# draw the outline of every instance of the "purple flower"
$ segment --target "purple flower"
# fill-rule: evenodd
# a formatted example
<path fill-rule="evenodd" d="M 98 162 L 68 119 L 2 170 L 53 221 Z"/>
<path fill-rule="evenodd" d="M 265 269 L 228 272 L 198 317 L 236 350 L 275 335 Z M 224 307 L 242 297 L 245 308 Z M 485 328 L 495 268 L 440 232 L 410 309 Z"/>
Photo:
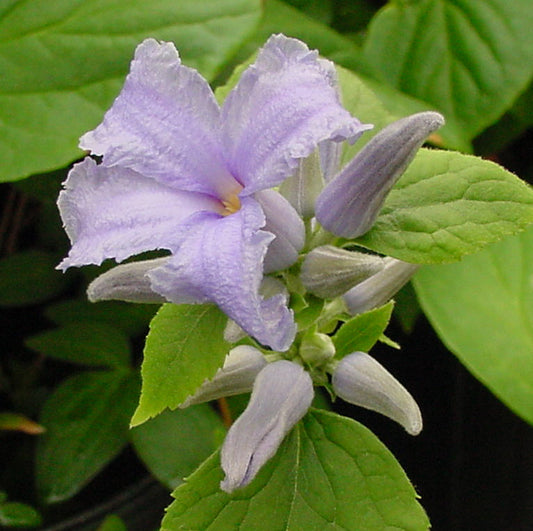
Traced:
<path fill-rule="evenodd" d="M 256 340 L 280 352 L 289 348 L 296 331 L 293 316 L 282 295 L 264 299 L 258 292 L 264 273 L 290 266 L 304 243 L 304 225 L 288 201 L 272 189 L 296 171 L 299 160 L 309 156 L 323 141 L 355 140 L 366 128 L 339 105 L 334 66 L 299 41 L 279 35 L 271 37 L 220 108 L 208 84 L 196 71 L 182 65 L 174 45 L 149 39 L 138 46 L 122 91 L 98 127 L 81 138 L 80 147 L 103 157 L 100 165 L 89 157 L 72 169 L 58 203 L 72 249 L 59 268 L 100 263 L 109 257 L 120 261 L 148 250 L 163 249 L 170 251 L 170 258 L 144 271 L 150 283 L 140 288 L 143 296 L 151 290 L 174 303 L 214 303 Z"/>

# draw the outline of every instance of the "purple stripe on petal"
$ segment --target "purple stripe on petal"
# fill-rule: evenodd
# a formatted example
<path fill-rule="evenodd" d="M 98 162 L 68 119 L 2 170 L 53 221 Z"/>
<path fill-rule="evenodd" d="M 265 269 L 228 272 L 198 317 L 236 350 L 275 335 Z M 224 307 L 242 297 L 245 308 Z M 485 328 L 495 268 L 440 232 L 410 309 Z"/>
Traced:
<path fill-rule="evenodd" d="M 367 128 L 345 110 L 340 103 L 337 91 L 335 69 L 331 62 L 319 59 L 316 51 L 310 51 L 303 42 L 280 35 L 270 38 L 260 52 L 255 63 L 244 72 L 237 86 L 228 96 L 223 106 L 222 115 L 226 156 L 232 173 L 245 187 L 243 194 L 249 194 L 278 185 L 295 171 L 299 159 L 309 156 L 321 141 L 328 139 L 355 139 Z"/>
<path fill-rule="evenodd" d="M 60 265 L 60 269 L 87 264 L 100 264 L 104 259 L 111 258 L 121 261 L 128 257 L 145 251 L 159 249 L 174 249 L 178 239 L 178 224 L 197 210 L 212 210 L 220 207 L 219 202 L 203 194 L 173 190 L 131 170 L 116 167 L 108 168 L 98 165 L 89 157 L 80 163 L 74 166 L 64 184 L 65 189 L 59 194 L 58 205 L 65 229 L 72 243 L 70 252 Z"/>
<path fill-rule="evenodd" d="M 221 450 L 221 464 L 226 476 L 220 485 L 224 491 L 231 492 L 250 483 L 264 464 L 274 455 L 285 437 L 293 427 L 305 414 L 310 406 L 314 395 L 311 377 L 301 366 L 289 361 L 281 360 L 266 366 L 257 376 L 249 403 L 246 409 L 229 430 Z"/>
<path fill-rule="evenodd" d="M 287 200 L 277 192 L 273 190 L 266 190 L 255 194 L 255 198 L 261 205 L 266 218 L 265 230 L 275 235 L 275 239 L 269 245 L 264 264 L 264 273 L 285 269 L 298 260 L 298 254 L 305 242 L 305 230 L 304 223 L 295 210 Z"/>
<path fill-rule="evenodd" d="M 131 69 L 121 92 L 99 126 L 95 130 L 84 135 L 79 143 L 81 147 L 103 156 L 103 165 L 126 167 L 178 189 L 208 193 L 221 197 L 234 192 L 236 187 L 234 179 L 229 175 L 222 162 L 219 121 L 219 107 L 208 84 L 196 71 L 181 64 L 177 51 L 172 43 L 159 43 L 153 39 L 147 39 L 137 47 Z"/>
<path fill-rule="evenodd" d="M 261 343 L 279 351 L 287 350 L 294 339 L 295 325 L 292 313 L 287 307 L 283 294 L 264 299 L 260 296 L 259 291 L 263 275 L 263 261 L 273 235 L 259 229 L 265 225 L 264 215 L 259 204 L 253 198 L 243 198 L 240 210 L 225 217 L 216 214 L 200 213 L 193 216 L 181 228 L 181 239 L 179 247 L 166 265 L 150 272 L 153 289 L 174 303 L 195 302 L 213 302 L 249 334 Z"/>

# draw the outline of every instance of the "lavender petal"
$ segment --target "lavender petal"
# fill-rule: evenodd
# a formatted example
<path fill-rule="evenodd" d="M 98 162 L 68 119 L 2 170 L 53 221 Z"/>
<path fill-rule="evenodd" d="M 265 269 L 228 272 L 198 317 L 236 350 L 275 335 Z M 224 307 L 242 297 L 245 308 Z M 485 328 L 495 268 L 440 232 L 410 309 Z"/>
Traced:
<path fill-rule="evenodd" d="M 288 349 L 295 336 L 295 325 L 292 313 L 287 307 L 283 294 L 264 299 L 259 293 L 263 272 L 263 260 L 273 235 L 260 229 L 265 224 L 265 218 L 258 203 L 252 198 L 243 198 L 240 210 L 226 217 L 210 213 L 199 213 L 191 217 L 181 228 L 181 239 L 178 248 L 167 264 L 149 272 L 153 289 L 172 302 L 179 303 L 213 302 L 250 335 L 263 344 L 280 351 Z"/>
<path fill-rule="evenodd" d="M 244 72 L 237 86 L 228 96 L 222 108 L 223 134 L 225 149 L 231 172 L 245 188 L 243 194 L 251 194 L 257 191 L 272 188 L 294 173 L 299 159 L 309 156 L 317 147 L 318 143 L 326 139 L 355 139 L 367 128 L 345 110 L 340 103 L 337 91 L 336 74 L 333 63 L 319 59 L 316 51 L 310 51 L 303 42 L 280 35 L 271 37 L 260 51 L 254 64 Z"/>
<path fill-rule="evenodd" d="M 180 222 L 198 210 L 210 210 L 218 208 L 218 202 L 206 195 L 190 192 L 183 192 L 169 188 L 128 169 L 116 167 L 108 168 L 98 165 L 89 157 L 74 166 L 64 184 L 65 189 L 59 194 L 58 205 L 65 229 L 72 243 L 69 255 L 59 265 L 60 269 L 89 264 L 100 264 L 104 259 L 111 258 L 121 261 L 128 257 L 145 251 L 159 249 L 174 249 L 177 243 Z"/>
<path fill-rule="evenodd" d="M 106 114 L 101 125 L 82 137 L 79 146 L 103 157 L 103 165 L 126 167 L 178 189 L 208 193 L 220 197 L 233 192 L 236 184 L 225 168 L 221 151 L 219 107 L 208 84 L 195 70 L 182 65 L 177 51 L 172 43 L 160 43 L 153 39 L 147 39 L 138 46 L 122 91 Z"/>

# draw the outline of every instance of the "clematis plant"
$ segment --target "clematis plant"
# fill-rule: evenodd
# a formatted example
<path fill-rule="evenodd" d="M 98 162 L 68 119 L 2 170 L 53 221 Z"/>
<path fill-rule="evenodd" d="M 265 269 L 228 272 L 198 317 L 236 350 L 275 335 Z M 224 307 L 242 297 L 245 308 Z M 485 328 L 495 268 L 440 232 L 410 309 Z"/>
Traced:
<path fill-rule="evenodd" d="M 131 424 L 137 425 L 161 412 L 251 391 L 248 407 L 229 429 L 217 461 L 208 461 L 174 495 L 177 499 L 164 521 L 163 529 L 197 528 L 200 524 L 186 511 L 193 506 L 205 510 L 215 498 L 222 508 L 241 495 L 253 500 L 277 481 L 277 472 L 303 474 L 318 457 L 335 493 L 332 511 L 342 504 L 338 479 L 345 472 L 335 469 L 334 447 L 343 447 L 355 465 L 357 452 L 386 454 L 384 449 L 354 448 L 354 441 L 368 437 L 358 425 L 341 416 L 309 410 L 317 387 L 324 387 L 328 395 L 380 413 L 399 423 L 412 436 L 422 431 L 422 414 L 412 395 L 368 352 L 377 341 L 392 343 L 383 335 L 392 311 L 392 298 L 440 245 L 437 240 L 410 253 L 386 242 L 380 220 L 390 195 L 428 137 L 445 123 L 440 113 L 426 111 L 394 121 L 379 131 L 343 166 L 341 149 L 372 129 L 343 108 L 335 66 L 298 40 L 275 34 L 266 43 L 220 106 L 207 82 L 195 71 L 182 65 L 174 45 L 147 39 L 138 46 L 122 91 L 97 128 L 83 136 L 79 145 L 91 155 L 73 167 L 57 202 L 72 248 L 59 268 L 101 263 L 108 258 L 119 262 L 147 251 L 160 251 L 162 256 L 117 265 L 93 281 L 87 290 L 91 301 L 118 299 L 134 302 L 165 303 L 153 321 L 145 350 L 142 397 Z M 400 504 L 419 530 L 428 526 L 426 517 L 399 466 L 388 504 Z M 316 495 L 324 482 L 310 480 L 299 486 L 303 498 Z M 479 247 L 502 236 L 485 234 L 476 241 Z M 403 518 L 394 516 L 387 524 L 402 527 Z M 443 212 L 435 210 L 435 224 L 441 223 Z M 399 221 L 398 233 L 410 233 Z M 432 150 L 422 152 L 438 162 Z M 331 443 L 327 450 L 321 446 L 323 439 Z"/>

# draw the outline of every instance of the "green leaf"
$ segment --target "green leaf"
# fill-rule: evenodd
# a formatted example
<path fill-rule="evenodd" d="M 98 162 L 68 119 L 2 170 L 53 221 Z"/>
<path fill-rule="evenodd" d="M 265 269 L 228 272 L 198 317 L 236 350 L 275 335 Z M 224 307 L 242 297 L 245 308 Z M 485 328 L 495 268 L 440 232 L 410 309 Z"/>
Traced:
<path fill-rule="evenodd" d="M 218 455 L 211 457 L 181 486 L 172 494 L 176 499 L 169 508 L 163 522 L 162 531 L 174 531 L 179 529 L 228 531 L 236 529 L 243 531 L 270 531 L 277 528 L 287 531 L 315 530 L 374 531 L 388 529 L 420 531 L 429 529 L 428 518 L 416 500 L 416 493 L 395 458 L 369 430 L 352 420 L 329 412 L 312 411 L 296 427 L 282 444 L 275 457 L 265 465 L 256 478 L 250 485 L 229 495 L 219 490 L 219 483 L 223 476 Z"/>
<path fill-rule="evenodd" d="M 56 255 L 37 250 L 30 250 L 9 256 L 0 260 L 0 305 L 7 306 L 21 306 L 41 303 L 61 293 L 68 285 L 70 274 L 66 276 L 55 269 L 59 261 Z"/>
<path fill-rule="evenodd" d="M 446 266 L 422 268 L 415 277 L 414 284 L 423 309 L 445 345 L 459 358 L 469 370 L 512 410 L 533 425 L 533 300 L 533 228 L 524 233 L 504 240 L 480 253 L 468 257 L 462 262 Z"/>
<path fill-rule="evenodd" d="M 128 531 L 126 526 L 121 518 L 115 515 L 108 515 L 105 519 L 100 525 L 96 531 Z"/>
<path fill-rule="evenodd" d="M 25 416 L 17 413 L 5 412 L 0 412 L 0 430 L 19 431 L 31 435 L 37 435 L 43 433 L 44 429 L 43 427 Z"/>
<path fill-rule="evenodd" d="M 481 156 L 489 156 L 495 153 L 500 153 L 529 128 L 533 126 L 533 81 L 526 91 L 521 94 L 501 119 L 487 129 L 475 139 L 476 153 Z"/>
<path fill-rule="evenodd" d="M 343 105 L 352 115 L 357 117 L 363 123 L 369 123 L 374 125 L 373 129 L 365 132 L 357 142 L 352 146 L 345 145 L 343 153 L 342 163 L 347 163 L 355 154 L 365 144 L 381 129 L 398 118 L 391 113 L 377 96 L 360 77 L 346 69 L 337 66 L 337 70 Z"/>
<path fill-rule="evenodd" d="M 89 321 L 110 324 L 119 329 L 129 336 L 134 336 L 142 334 L 146 335 L 150 321 L 155 314 L 159 306 L 151 304 L 134 304 L 118 301 L 105 301 L 91 304 L 85 297 L 81 299 L 74 299 L 59 302 L 46 308 L 45 313 L 46 317 L 58 325 L 65 325 L 85 321 Z"/>
<path fill-rule="evenodd" d="M 392 301 L 383 306 L 356 316 L 345 323 L 333 337 L 333 340 L 336 350 L 335 358 L 340 358 L 357 351 L 368 352 L 381 337 L 388 325 L 395 304 Z"/>
<path fill-rule="evenodd" d="M 57 388 L 44 405 L 40 421 L 47 431 L 39 440 L 36 457 L 36 480 L 39 493 L 47 503 L 58 502 L 69 498 L 75 494 L 121 451 L 128 441 L 128 423 L 138 397 L 138 379 L 136 374 L 125 371 L 85 372 L 69 379 Z"/>
<path fill-rule="evenodd" d="M 158 416 L 131 430 L 132 441 L 135 449 L 147 467 L 156 478 L 171 489 L 182 483 L 183 479 L 194 471 L 217 447 L 219 440 L 219 435 L 224 429 L 220 418 L 208 404 L 200 404 L 189 408 L 163 412 Z"/>
<path fill-rule="evenodd" d="M 429 103 L 446 116 L 448 124 L 441 132 L 446 137 L 450 128 L 461 131 L 468 141 L 498 119 L 526 87 L 533 73 L 533 40 L 530 29 L 533 25 L 533 13 L 530 0 L 419 0 L 407 2 L 390 2 L 371 22 L 362 52 L 361 64 L 370 75 L 418 99 Z"/>
<path fill-rule="evenodd" d="M 175 42 L 184 63 L 199 70 L 209 79 L 213 79 L 236 48 L 255 27 L 260 15 L 260 0 L 183 0 L 179 2 L 168 0 L 34 0 L 30 2 L 4 2 L 0 8 L 0 69 L 2 76 L 0 95 L 0 122 L 2 126 L 0 137 L 0 181 L 20 179 L 31 174 L 61 167 L 83 154 L 76 146 L 80 135 L 96 126 L 120 89 L 136 45 L 147 36 Z"/>
<path fill-rule="evenodd" d="M 8 527 L 36 527 L 41 525 L 42 521 L 41 515 L 32 507 L 26 504 L 15 502 L 5 502 L 0 504 L 0 525 Z"/>
<path fill-rule="evenodd" d="M 375 251 L 414 263 L 442 263 L 456 261 L 465 255 L 479 250 L 486 245 L 523 229 L 533 222 L 533 190 L 521 180 L 494 163 L 474 157 L 457 153 L 422 149 L 389 195 L 377 220 L 371 230 L 356 241 Z"/>
<path fill-rule="evenodd" d="M 309 294 L 304 299 L 302 296 L 303 307 L 297 309 L 293 308 L 295 312 L 295 320 L 298 326 L 298 330 L 304 330 L 312 325 L 320 318 L 322 310 L 324 306 L 324 299 L 319 298 Z M 291 304 L 294 297 L 293 295 L 291 299 Z"/>
<path fill-rule="evenodd" d="M 207 379 L 212 378 L 218 369 L 223 365 L 224 359 L 230 348 L 230 344 L 224 341 L 223 334 L 228 319 L 215 305 L 182 305 L 164 304 L 152 320 L 146 341 L 142 371 L 142 391 L 139 405 L 131 421 L 132 426 L 139 425 L 167 408 L 175 409 Z"/>
<path fill-rule="evenodd" d="M 130 359 L 130 346 L 127 337 L 119 330 L 111 325 L 93 322 L 78 322 L 69 324 L 63 327 L 45 332 L 27 339 L 25 343 L 28 347 L 49 357 L 83 365 L 94 366 L 125 367 L 129 365 Z"/>
<path fill-rule="evenodd" d="M 318 49 L 322 55 L 340 64 L 347 62 L 354 64 L 352 57 L 359 52 L 353 42 L 324 24 L 320 23 L 296 9 L 279 0 L 268 0 L 264 5 L 264 12 L 259 26 L 253 35 L 239 50 L 233 60 L 238 63 L 245 62 L 273 34 L 282 33 L 289 37 L 297 38 L 303 41 L 312 49 Z"/>

